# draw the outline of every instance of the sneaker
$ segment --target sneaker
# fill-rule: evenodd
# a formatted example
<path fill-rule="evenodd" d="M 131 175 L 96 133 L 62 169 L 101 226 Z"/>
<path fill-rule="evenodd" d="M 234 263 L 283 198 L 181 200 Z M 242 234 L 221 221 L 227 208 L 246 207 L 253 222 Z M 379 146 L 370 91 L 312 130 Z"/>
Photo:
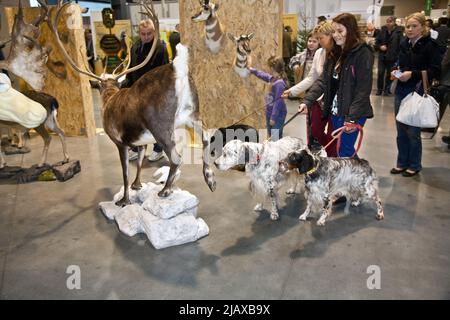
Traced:
<path fill-rule="evenodd" d="M 382 95 L 382 90 L 377 90 L 376 95 L 378 96 Z"/>
<path fill-rule="evenodd" d="M 129 160 L 129 161 L 133 161 L 138 159 L 138 152 L 136 152 L 131 149 L 130 148 L 128 152 Z"/>
<path fill-rule="evenodd" d="M 443 142 L 450 145 L 450 136 L 443 136 L 442 139 Z"/>
<path fill-rule="evenodd" d="M 164 157 L 164 153 L 162 152 L 158 152 L 152 151 L 152 152 L 148 158 L 148 161 L 153 162 L 157 161 Z"/>

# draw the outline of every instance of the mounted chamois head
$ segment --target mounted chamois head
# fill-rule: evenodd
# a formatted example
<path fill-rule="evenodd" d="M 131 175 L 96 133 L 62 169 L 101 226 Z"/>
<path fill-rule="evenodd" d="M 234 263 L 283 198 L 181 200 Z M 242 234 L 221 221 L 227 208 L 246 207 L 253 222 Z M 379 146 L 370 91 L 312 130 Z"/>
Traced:
<path fill-rule="evenodd" d="M 251 54 L 250 41 L 254 36 L 254 32 L 247 35 L 246 34 L 242 34 L 238 37 L 236 37 L 232 34 L 228 32 L 228 36 L 231 41 L 233 41 L 237 47 L 238 52 L 242 54 Z"/>
<path fill-rule="evenodd" d="M 39 44 L 38 39 L 40 35 L 40 25 L 45 19 L 48 13 L 47 6 L 43 5 L 38 1 L 41 5 L 41 11 L 39 16 L 31 24 L 24 21 L 23 11 L 20 0 L 19 1 L 19 9 L 15 17 L 11 37 L 12 38 L 1 44 L 1 46 L 11 41 L 10 51 L 5 61 L 0 61 L 0 69 L 5 69 L 26 81 L 32 88 L 39 91 L 43 89 L 47 73 L 47 69 L 46 65 L 48 57 L 49 50 Z"/>
<path fill-rule="evenodd" d="M 245 78 L 249 76 L 250 72 L 248 68 L 251 64 L 251 59 L 250 52 L 251 54 L 250 40 L 254 37 L 254 33 L 248 34 L 249 35 L 243 34 L 239 36 L 241 37 L 236 37 L 230 33 L 228 33 L 228 36 L 232 42 L 236 44 L 236 55 L 233 63 L 235 71 L 240 77 Z"/>
<path fill-rule="evenodd" d="M 190 18 L 195 22 L 207 21 L 208 19 L 214 15 L 219 8 L 219 5 L 216 1 L 216 5 L 208 0 L 199 0 L 200 5 L 202 9 L 200 9 L 202 10 Z"/>
<path fill-rule="evenodd" d="M 216 13 L 219 7 L 218 3 L 214 4 L 207 0 L 199 0 L 201 7 L 201 11 L 199 12 L 190 19 L 195 22 L 205 22 L 205 43 L 207 47 L 211 52 L 216 54 L 220 51 L 223 42 L 225 38 L 223 35 L 222 27 Z"/>

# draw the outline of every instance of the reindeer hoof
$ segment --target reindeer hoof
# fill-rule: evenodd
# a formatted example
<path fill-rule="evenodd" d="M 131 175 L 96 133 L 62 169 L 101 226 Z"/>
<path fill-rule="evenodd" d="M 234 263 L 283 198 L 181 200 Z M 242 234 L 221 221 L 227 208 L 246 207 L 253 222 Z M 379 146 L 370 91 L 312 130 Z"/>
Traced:
<path fill-rule="evenodd" d="M 131 189 L 134 190 L 140 190 L 142 188 L 142 184 L 140 183 L 134 183 L 131 185 Z"/>
<path fill-rule="evenodd" d="M 120 207 L 124 207 L 131 204 L 130 200 L 128 199 L 122 198 L 122 199 L 116 202 L 115 204 Z"/>
<path fill-rule="evenodd" d="M 209 181 L 208 184 L 208 186 L 213 193 L 216 189 L 216 181 L 212 180 L 214 181 Z"/>
<path fill-rule="evenodd" d="M 169 195 L 174 191 L 170 189 L 164 190 L 165 189 L 161 190 L 158 194 L 159 197 L 161 197 L 165 198 L 169 196 Z"/>
<path fill-rule="evenodd" d="M 270 218 L 272 221 L 275 221 L 279 219 L 279 215 L 276 213 L 271 213 Z"/>
<path fill-rule="evenodd" d="M 214 172 L 210 169 L 206 169 L 203 173 L 205 181 L 210 189 L 213 193 L 216 189 L 216 183 L 214 175 Z"/>

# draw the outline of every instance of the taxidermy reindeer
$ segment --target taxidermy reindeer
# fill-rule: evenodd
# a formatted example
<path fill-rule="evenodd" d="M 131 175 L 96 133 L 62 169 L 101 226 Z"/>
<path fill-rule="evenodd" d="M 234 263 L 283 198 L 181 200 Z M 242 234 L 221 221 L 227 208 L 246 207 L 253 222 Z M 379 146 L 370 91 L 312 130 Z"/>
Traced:
<path fill-rule="evenodd" d="M 35 90 L 39 91 L 43 89 L 47 72 L 46 66 L 49 50 L 46 48 L 42 48 L 38 41 L 40 33 L 40 25 L 47 16 L 48 10 L 46 6 L 41 6 L 41 14 L 31 24 L 25 23 L 21 3 L 19 0 L 19 8 L 18 12 L 15 16 L 11 38 L 0 45 L 1 46 L 11 41 L 10 51 L 6 60 L 0 61 L 0 69 L 5 69 L 20 77 L 24 80 Z"/>
<path fill-rule="evenodd" d="M 228 36 L 235 44 L 237 49 L 235 58 L 233 63 L 235 72 L 241 77 L 245 78 L 249 76 L 250 72 L 248 68 L 251 64 L 251 57 L 250 55 L 251 51 L 250 44 L 250 40 L 254 37 L 254 33 L 252 33 L 247 35 L 243 34 L 239 36 L 241 37 L 236 37 L 228 32 Z"/>
<path fill-rule="evenodd" d="M 216 13 L 219 7 L 218 3 L 214 4 L 207 0 L 199 0 L 202 10 L 192 17 L 192 21 L 196 22 L 200 22 L 205 21 L 205 27 L 206 31 L 205 38 L 205 43 L 207 47 L 211 52 L 215 54 L 219 52 L 223 44 L 224 38 L 222 28 L 219 20 Z"/>
<path fill-rule="evenodd" d="M 32 128 L 44 139 L 44 146 L 41 159 L 38 165 L 40 167 L 46 163 L 48 151 L 51 139 L 46 127 L 59 135 L 62 143 L 64 158 L 63 163 L 69 162 L 69 157 L 67 151 L 64 132 L 59 126 L 57 119 L 58 102 L 55 98 L 42 92 L 38 92 L 31 90 L 23 94 L 11 88 L 11 83 L 9 78 L 1 72 L 0 77 L 0 126 L 14 129 L 18 129 L 22 132 Z M 0 66 L 8 68 L 13 73 L 21 77 L 31 86 L 36 89 L 41 89 L 44 85 L 47 70 L 45 66 L 48 56 L 46 51 L 38 43 L 39 31 L 38 27 L 48 14 L 47 6 L 41 4 L 41 12 L 39 17 L 31 24 L 25 24 L 23 20 L 23 12 L 19 0 L 19 10 L 15 18 L 12 33 L 12 41 L 10 53 L 3 66 L 0 62 Z M 4 167 L 5 161 L 1 153 L 0 168 Z"/>
<path fill-rule="evenodd" d="M 129 88 L 119 89 L 118 79 L 125 75 L 138 69 L 147 64 L 156 49 L 159 38 L 159 22 L 154 10 L 153 3 L 142 3 L 147 14 L 153 22 L 155 27 L 155 35 L 152 46 L 148 55 L 142 63 L 134 67 L 123 70 L 119 74 L 107 75 L 101 77 L 79 67 L 75 63 L 65 50 L 57 32 L 57 27 L 62 11 L 69 3 L 63 5 L 59 2 L 55 20 L 49 23 L 59 46 L 70 65 L 78 72 L 100 81 L 100 90 L 103 102 L 103 126 L 106 133 L 116 146 L 119 152 L 122 169 L 124 189 L 124 194 L 122 199 L 115 203 L 119 206 L 130 204 L 128 186 L 128 148 L 134 148 L 138 150 L 138 161 L 136 177 L 130 188 L 134 189 L 141 189 L 140 174 L 146 145 L 155 139 L 163 148 L 170 161 L 169 176 L 162 190 L 157 194 L 161 197 L 168 197 L 172 192 L 172 187 L 176 172 L 181 163 L 181 158 L 175 149 L 174 133 L 175 129 L 184 125 L 198 129 L 193 123 L 199 120 L 199 106 L 196 88 L 188 69 L 188 49 L 181 45 L 177 45 L 177 55 L 173 63 L 164 65 L 147 72 Z M 209 139 L 202 125 L 203 155 L 203 176 L 211 191 L 215 190 L 216 184 L 213 172 L 209 165 Z"/>

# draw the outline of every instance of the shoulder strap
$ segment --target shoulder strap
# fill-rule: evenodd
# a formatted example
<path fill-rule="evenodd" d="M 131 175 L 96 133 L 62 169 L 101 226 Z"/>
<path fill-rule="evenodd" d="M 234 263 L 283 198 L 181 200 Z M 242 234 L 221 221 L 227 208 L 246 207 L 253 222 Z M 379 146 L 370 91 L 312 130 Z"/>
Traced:
<path fill-rule="evenodd" d="M 421 72 L 422 76 L 422 80 L 424 91 L 424 97 L 426 97 L 429 93 L 429 88 L 428 75 L 426 70 L 422 70 Z"/>

